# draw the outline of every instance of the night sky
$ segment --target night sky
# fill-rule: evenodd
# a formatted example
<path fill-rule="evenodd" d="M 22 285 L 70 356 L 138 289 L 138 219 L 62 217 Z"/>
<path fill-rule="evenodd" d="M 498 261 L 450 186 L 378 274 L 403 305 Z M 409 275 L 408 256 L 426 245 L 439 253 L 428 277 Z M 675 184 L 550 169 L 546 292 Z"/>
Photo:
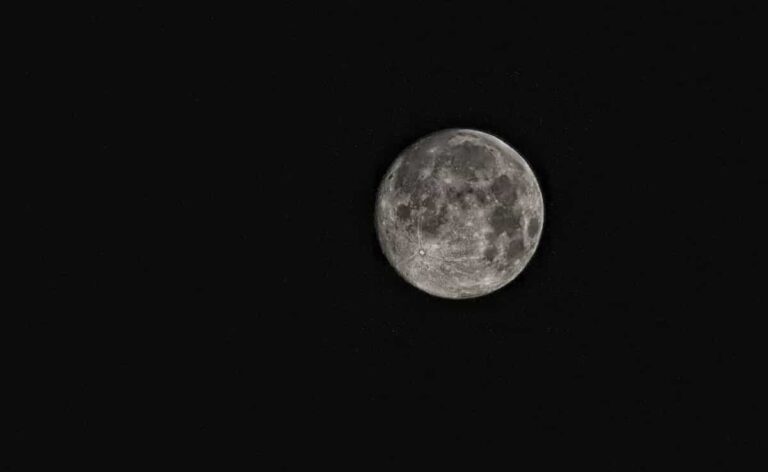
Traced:
<path fill-rule="evenodd" d="M 93 464 L 112 471 L 127 466 L 206 464 L 213 470 L 318 470 L 345 464 L 359 470 L 428 470 L 453 465 L 463 470 L 581 470 L 758 470 L 748 454 L 766 450 L 764 370 L 764 230 L 765 151 L 757 147 L 760 62 L 758 12 L 751 6 L 689 9 L 667 6 L 534 8 L 527 2 L 442 2 L 406 8 L 350 2 L 229 9 L 215 5 L 174 8 L 128 2 L 118 7 L 80 7 L 34 19 L 24 42 L 23 64 L 11 71 L 22 79 L 21 150 L 17 154 L 23 188 L 13 199 L 22 215 L 19 276 L 26 303 L 13 311 L 11 336 L 21 343 L 6 356 L 19 398 L 13 432 L 21 453 L 7 464 L 23 467 L 56 457 L 59 464 Z M 433 297 L 405 283 L 387 262 L 376 240 L 373 216 L 376 189 L 388 166 L 405 147 L 427 133 L 450 127 L 478 128 L 500 137 L 524 155 L 542 184 L 546 217 L 539 248 L 525 271 L 510 285 L 483 298 L 456 301 Z"/>

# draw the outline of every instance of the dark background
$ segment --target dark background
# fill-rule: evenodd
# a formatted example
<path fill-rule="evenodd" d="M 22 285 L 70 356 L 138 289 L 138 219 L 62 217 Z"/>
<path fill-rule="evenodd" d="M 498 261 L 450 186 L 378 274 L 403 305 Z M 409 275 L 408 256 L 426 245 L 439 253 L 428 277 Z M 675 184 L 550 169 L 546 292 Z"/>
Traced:
<path fill-rule="evenodd" d="M 261 6 L 242 11 L 201 5 L 172 8 L 128 2 L 116 8 L 86 6 L 33 16 L 23 55 L 21 179 L 23 309 L 18 310 L 20 348 L 8 352 L 20 420 L 14 428 L 21 465 L 47 459 L 102 466 L 208 464 L 219 469 L 268 463 L 299 471 L 302 464 L 349 464 L 358 470 L 428 468 L 447 463 L 478 471 L 496 466 L 551 471 L 556 463 L 620 470 L 679 470 L 706 464 L 710 470 L 755 470 L 750 454 L 766 448 L 764 370 L 763 214 L 764 152 L 754 138 L 765 117 L 759 106 L 758 11 L 749 5 L 691 9 L 667 6 L 533 8 L 528 2 L 442 2 L 416 7 L 339 2 L 322 6 Z M 521 152 L 541 180 L 547 216 L 539 249 L 524 273 L 506 288 L 480 299 L 452 301 L 430 297 L 400 279 L 380 251 L 372 224 L 375 190 L 387 167 L 403 148 L 426 133 L 449 127 L 473 127 L 496 134 Z"/>

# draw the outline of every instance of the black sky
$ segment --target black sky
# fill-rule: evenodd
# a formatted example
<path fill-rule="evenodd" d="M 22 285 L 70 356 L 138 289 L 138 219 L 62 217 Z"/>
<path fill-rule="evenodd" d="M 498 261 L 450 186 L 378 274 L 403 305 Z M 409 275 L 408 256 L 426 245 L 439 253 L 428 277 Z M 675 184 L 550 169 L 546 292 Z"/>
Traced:
<path fill-rule="evenodd" d="M 15 433 L 37 461 L 40 441 L 74 441 L 61 451 L 62 460 L 122 465 L 157 455 L 166 463 L 271 463 L 296 471 L 301 463 L 350 463 L 359 470 L 425 468 L 436 462 L 517 467 L 532 456 L 544 471 L 552 460 L 618 470 L 679 470 L 700 462 L 721 470 L 747 470 L 749 453 L 765 448 L 762 346 L 764 151 L 757 148 L 759 63 L 757 10 L 749 6 L 691 9 L 668 6 L 536 8 L 512 2 L 443 2 L 405 9 L 338 2 L 333 5 L 262 7 L 239 11 L 211 6 L 172 8 L 130 3 L 116 8 L 84 7 L 38 22 L 26 41 L 23 86 L 21 199 L 26 306 L 19 314 L 21 348 L 10 357 L 26 405 Z M 506 288 L 481 299 L 451 301 L 431 297 L 400 280 L 379 249 L 372 221 L 377 182 L 400 150 L 423 135 L 447 127 L 471 127 L 497 134 L 522 153 L 540 178 L 547 216 L 539 249 L 524 273 Z"/>

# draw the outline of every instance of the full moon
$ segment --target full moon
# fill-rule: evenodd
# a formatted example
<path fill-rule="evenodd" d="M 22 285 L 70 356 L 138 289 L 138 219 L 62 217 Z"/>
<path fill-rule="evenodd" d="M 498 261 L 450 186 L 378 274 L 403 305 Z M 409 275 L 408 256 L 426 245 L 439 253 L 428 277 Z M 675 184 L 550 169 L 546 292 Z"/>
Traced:
<path fill-rule="evenodd" d="M 455 299 L 479 297 L 497 290 L 515 279 L 526 266 L 537 248 L 544 222 L 543 200 L 538 182 L 527 162 L 511 147 L 495 136 L 472 129 L 447 129 L 425 136 L 404 150 L 387 171 L 380 185 L 376 202 L 375 221 L 378 238 L 387 259 L 401 276 L 412 285 L 434 296 Z"/>

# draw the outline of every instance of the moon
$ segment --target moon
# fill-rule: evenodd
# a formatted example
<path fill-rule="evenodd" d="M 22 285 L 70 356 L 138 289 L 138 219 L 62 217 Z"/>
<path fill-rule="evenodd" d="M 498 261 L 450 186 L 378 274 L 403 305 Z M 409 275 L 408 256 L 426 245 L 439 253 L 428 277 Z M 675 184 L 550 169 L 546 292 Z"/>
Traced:
<path fill-rule="evenodd" d="M 544 204 L 538 181 L 525 159 L 509 145 L 491 134 L 471 129 L 447 129 L 425 136 L 404 150 L 388 169 L 379 188 L 376 201 L 375 222 L 378 238 L 385 256 L 398 273 L 412 285 L 434 296 L 452 299 L 474 298 L 496 291 L 516 278 L 530 261 L 539 243 L 544 221 Z"/>

